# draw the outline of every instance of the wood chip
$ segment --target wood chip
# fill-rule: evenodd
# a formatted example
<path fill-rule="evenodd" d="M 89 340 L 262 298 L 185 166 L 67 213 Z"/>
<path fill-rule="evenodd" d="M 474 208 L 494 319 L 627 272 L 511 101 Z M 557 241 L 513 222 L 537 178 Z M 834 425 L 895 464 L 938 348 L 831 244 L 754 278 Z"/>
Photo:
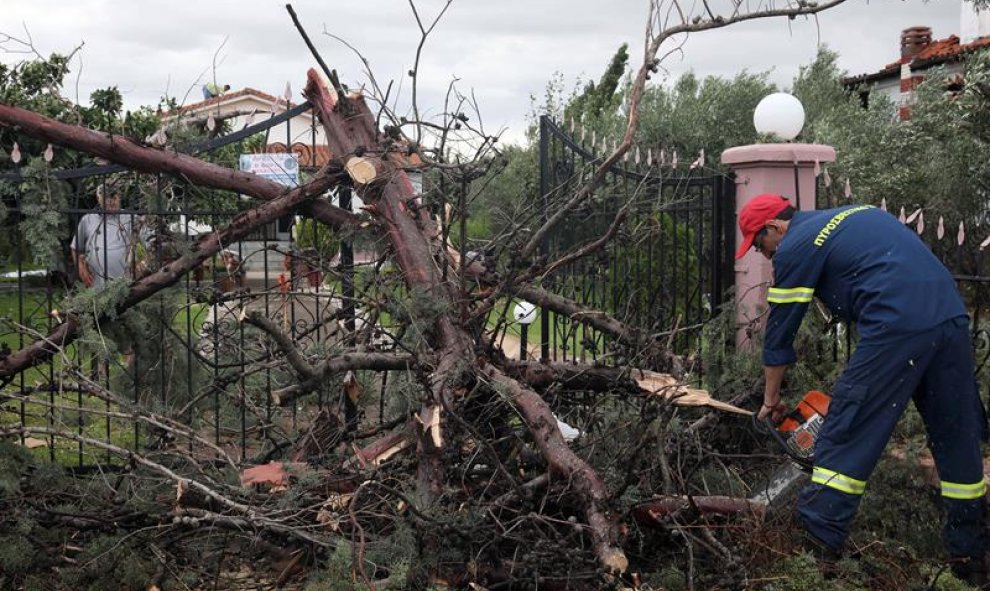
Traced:
<path fill-rule="evenodd" d="M 635 370 L 632 376 L 642 390 L 652 394 L 659 395 L 672 400 L 674 404 L 682 406 L 706 406 L 719 410 L 748 416 L 753 414 L 752 412 L 712 398 L 707 391 L 688 387 L 671 375 L 654 372 Z"/>

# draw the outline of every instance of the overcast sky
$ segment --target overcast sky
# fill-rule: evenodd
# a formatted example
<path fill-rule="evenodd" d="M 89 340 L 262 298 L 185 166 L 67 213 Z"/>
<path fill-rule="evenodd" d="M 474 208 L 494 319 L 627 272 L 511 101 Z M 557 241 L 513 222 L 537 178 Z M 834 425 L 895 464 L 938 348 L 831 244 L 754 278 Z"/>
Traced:
<path fill-rule="evenodd" d="M 2 0 L 0 32 L 26 40 L 28 31 L 39 53 L 68 52 L 82 43 L 66 93 L 86 103 L 91 90 L 117 84 L 129 108 L 154 103 L 166 92 L 187 103 L 201 100 L 200 85 L 215 75 L 218 82 L 282 95 L 288 82 L 296 99 L 304 83 L 306 70 L 316 64 L 292 25 L 283 0 L 174 0 L 164 3 L 129 0 Z M 558 71 L 571 86 L 579 78 L 598 77 L 618 45 L 629 42 L 634 65 L 641 54 L 647 0 L 455 0 L 426 43 L 420 65 L 420 104 L 427 109 L 439 109 L 447 86 L 455 76 L 462 91 L 476 94 L 488 132 L 507 127 L 506 139 L 520 138 L 531 110 L 530 95 L 540 95 L 553 74 Z M 961 0 L 851 0 L 814 20 L 752 22 L 694 35 L 679 53 L 664 62 L 672 78 L 689 69 L 700 75 L 731 76 L 743 70 L 770 71 L 772 81 L 787 87 L 801 66 L 812 60 L 820 42 L 840 52 L 842 67 L 853 75 L 875 71 L 899 57 L 899 32 L 907 26 L 930 25 L 936 39 L 960 32 Z M 365 81 L 361 64 L 348 48 L 324 34 L 324 30 L 342 37 L 366 55 L 379 81 L 393 80 L 407 98 L 410 92 L 407 72 L 413 64 L 419 34 L 407 0 L 296 0 L 293 5 L 324 58 L 351 87 Z M 423 19 L 430 19 L 442 5 L 442 0 L 417 0 Z M 7 63 L 24 57 L 10 53 L 0 56 Z"/>

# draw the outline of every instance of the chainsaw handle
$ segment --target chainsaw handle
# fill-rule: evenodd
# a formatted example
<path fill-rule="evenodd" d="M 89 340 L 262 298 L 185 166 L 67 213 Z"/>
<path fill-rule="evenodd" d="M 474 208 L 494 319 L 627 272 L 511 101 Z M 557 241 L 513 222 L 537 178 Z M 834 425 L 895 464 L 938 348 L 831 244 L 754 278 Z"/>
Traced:
<path fill-rule="evenodd" d="M 755 431 L 759 432 L 765 429 L 788 457 L 797 464 L 803 470 L 810 473 L 813 468 L 813 460 L 799 456 L 792 451 L 788 446 L 785 440 L 778 430 L 776 425 L 769 418 L 757 419 L 755 413 L 752 417 Z"/>

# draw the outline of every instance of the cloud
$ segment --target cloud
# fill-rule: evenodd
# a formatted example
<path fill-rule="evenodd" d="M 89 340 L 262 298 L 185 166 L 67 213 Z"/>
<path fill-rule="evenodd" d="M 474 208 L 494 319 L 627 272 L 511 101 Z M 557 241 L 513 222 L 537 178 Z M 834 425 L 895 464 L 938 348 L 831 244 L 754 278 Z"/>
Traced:
<path fill-rule="evenodd" d="M 298 97 L 307 69 L 316 65 L 289 18 L 282 0 L 201 1 L 179 0 L 164 4 L 115 0 L 4 0 L 4 33 L 21 34 L 20 22 L 26 23 L 40 53 L 67 52 L 84 40 L 85 46 L 73 66 L 83 102 L 94 89 L 116 84 L 124 93 L 128 108 L 156 103 L 164 92 L 197 101 L 204 78 L 280 94 L 288 80 Z M 626 41 L 635 65 L 641 56 L 647 4 L 644 0 L 503 0 L 499 2 L 455 0 L 425 45 L 420 64 L 419 97 L 426 110 L 439 111 L 452 78 L 465 94 L 475 93 L 490 127 L 509 126 L 511 138 L 522 137 L 532 95 L 541 95 L 554 72 L 561 72 L 569 87 L 576 78 L 598 78 L 615 50 Z M 840 65 L 855 74 L 875 71 L 898 57 L 900 30 L 912 25 L 931 25 L 936 39 L 959 32 L 960 0 L 851 0 L 816 19 L 754 21 L 693 36 L 663 63 L 672 79 L 691 69 L 698 75 L 733 76 L 741 71 L 770 71 L 771 80 L 786 88 L 803 64 L 811 62 L 821 42 L 840 52 Z M 325 60 L 353 87 L 366 81 L 361 60 L 346 46 L 323 34 L 324 29 L 346 39 L 367 58 L 383 86 L 393 82 L 393 94 L 408 100 L 411 90 L 408 76 L 420 38 L 409 2 L 397 0 L 333 3 L 316 0 L 298 0 L 292 4 Z M 420 0 L 417 5 L 426 26 L 443 6 L 443 0 Z M 9 63 L 24 56 L 6 54 L 0 60 Z"/>

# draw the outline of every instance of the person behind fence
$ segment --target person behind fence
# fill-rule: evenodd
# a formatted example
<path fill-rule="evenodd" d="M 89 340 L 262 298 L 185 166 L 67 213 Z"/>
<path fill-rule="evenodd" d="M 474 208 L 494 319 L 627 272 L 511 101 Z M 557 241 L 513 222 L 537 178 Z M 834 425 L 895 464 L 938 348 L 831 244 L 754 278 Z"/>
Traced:
<path fill-rule="evenodd" d="M 135 260 L 134 251 L 146 237 L 139 230 L 140 223 L 135 214 L 121 211 L 121 197 L 119 184 L 108 180 L 97 188 L 98 211 L 85 214 L 79 221 L 71 246 L 79 277 L 86 287 L 100 288 L 113 279 L 132 275 Z"/>
<path fill-rule="evenodd" d="M 781 385 L 787 366 L 795 362 L 794 337 L 814 296 L 837 318 L 857 323 L 859 342 L 833 389 L 830 407 L 816 444 L 812 480 L 800 493 L 798 511 L 805 530 L 805 544 L 827 572 L 840 555 L 870 475 L 908 402 L 913 401 L 925 424 L 930 448 L 941 480 L 941 496 L 947 512 L 942 536 L 954 574 L 970 583 L 986 584 L 985 484 L 981 448 L 988 436 L 987 418 L 975 378 L 967 312 L 952 276 L 916 234 L 887 212 L 864 204 L 820 211 L 797 212 L 782 195 L 764 194 L 751 199 L 737 217 L 743 240 L 735 258 L 742 258 L 751 247 L 773 262 L 774 282 L 768 291 L 769 311 L 763 353 L 765 390 L 758 418 L 780 417 L 787 408 L 781 404 Z"/>

